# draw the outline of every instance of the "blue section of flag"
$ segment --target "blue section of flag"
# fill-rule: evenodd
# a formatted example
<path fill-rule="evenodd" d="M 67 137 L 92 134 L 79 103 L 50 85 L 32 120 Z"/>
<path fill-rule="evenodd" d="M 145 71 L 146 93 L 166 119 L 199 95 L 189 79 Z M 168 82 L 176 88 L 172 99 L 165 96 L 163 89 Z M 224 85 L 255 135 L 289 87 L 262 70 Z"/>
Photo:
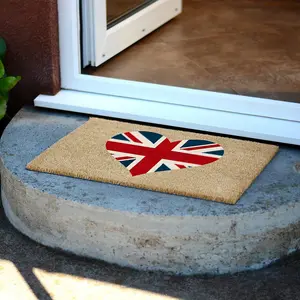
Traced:
<path fill-rule="evenodd" d="M 188 147 L 197 146 L 201 146 L 205 145 L 214 144 L 210 141 L 202 140 L 189 140 L 181 147 Z"/>
<path fill-rule="evenodd" d="M 122 134 L 119 134 L 115 136 L 114 135 L 113 139 L 124 140 L 125 141 L 129 141 L 129 139 L 124 136 L 126 135 Z"/>
<path fill-rule="evenodd" d="M 135 161 L 135 159 L 131 159 L 133 160 L 125 160 L 121 161 L 120 159 L 120 162 L 123 166 L 128 167 L 131 163 Z"/>
<path fill-rule="evenodd" d="M 140 133 L 154 144 L 160 139 L 161 139 L 162 135 L 156 133 L 144 131 L 140 131 Z"/>
<path fill-rule="evenodd" d="M 220 150 L 218 151 L 207 151 L 208 154 L 212 154 L 222 156 L 224 155 L 224 150 Z"/>
<path fill-rule="evenodd" d="M 164 164 L 162 164 L 158 169 L 157 168 L 155 172 L 165 171 L 169 171 L 171 169 L 169 168 Z"/>

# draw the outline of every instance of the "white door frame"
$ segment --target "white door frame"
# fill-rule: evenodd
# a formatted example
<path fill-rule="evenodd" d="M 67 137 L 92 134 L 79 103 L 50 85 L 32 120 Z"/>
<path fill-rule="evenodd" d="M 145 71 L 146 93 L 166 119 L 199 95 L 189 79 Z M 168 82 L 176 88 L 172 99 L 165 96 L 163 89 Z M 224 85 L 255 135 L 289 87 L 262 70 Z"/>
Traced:
<path fill-rule="evenodd" d="M 151 4 L 107 30 L 107 18 L 106 1 L 94 0 L 82 0 L 83 16 L 82 21 L 84 43 L 83 44 L 83 66 L 90 64 L 93 66 L 98 66 L 111 58 L 133 44 L 178 15 L 182 12 L 182 0 L 163 0 L 157 1 Z"/>
<path fill-rule="evenodd" d="M 79 0 L 73 1 L 58 0 L 59 18 L 60 53 L 62 89 L 56 96 L 39 95 L 35 100 L 35 106 L 73 111 L 103 116 L 107 116 L 187 128 L 259 139 L 300 145 L 300 105 L 295 103 L 205 91 L 124 80 L 86 75 L 81 74 L 80 43 Z"/>

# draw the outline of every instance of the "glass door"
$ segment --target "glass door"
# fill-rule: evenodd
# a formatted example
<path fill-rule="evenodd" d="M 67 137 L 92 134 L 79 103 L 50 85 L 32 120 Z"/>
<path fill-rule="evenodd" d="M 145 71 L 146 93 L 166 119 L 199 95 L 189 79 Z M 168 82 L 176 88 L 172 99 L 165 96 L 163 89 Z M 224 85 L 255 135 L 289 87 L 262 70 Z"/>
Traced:
<path fill-rule="evenodd" d="M 147 35 L 172 19 L 182 12 L 182 0 L 81 0 L 82 48 L 82 57 L 83 67 L 90 65 L 96 67 L 100 65 Z"/>
<path fill-rule="evenodd" d="M 113 26 L 144 8 L 150 4 L 156 1 L 157 0 L 108 0 L 106 1 L 107 11 L 107 20 L 108 28 L 112 27 Z"/>

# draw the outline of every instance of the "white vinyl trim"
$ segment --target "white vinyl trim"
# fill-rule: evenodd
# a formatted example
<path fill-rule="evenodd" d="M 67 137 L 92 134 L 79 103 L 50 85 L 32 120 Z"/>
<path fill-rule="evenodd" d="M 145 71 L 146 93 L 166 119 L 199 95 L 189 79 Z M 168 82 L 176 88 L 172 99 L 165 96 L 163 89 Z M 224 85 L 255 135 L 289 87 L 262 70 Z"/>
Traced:
<path fill-rule="evenodd" d="M 164 24 L 180 14 L 182 10 L 182 0 L 162 0 L 156 1 L 107 30 L 107 20 L 106 1 L 94 0 L 83 0 L 83 32 L 84 42 L 91 46 L 90 47 L 83 44 L 84 48 L 84 67 L 89 63 L 93 66 L 98 66 L 111 58 Z"/>
<path fill-rule="evenodd" d="M 230 112 L 209 110 L 181 105 L 162 103 L 138 99 L 124 98 L 114 96 L 102 95 L 91 93 L 62 90 L 55 96 L 40 95 L 35 100 L 35 105 L 41 107 L 50 108 L 116 118 L 134 120 L 138 121 L 172 126 L 176 127 L 189 128 L 198 130 L 245 137 L 291 144 L 300 145 L 300 122 L 296 122 L 278 119 L 272 119 L 259 116 L 239 114 Z"/>
<path fill-rule="evenodd" d="M 219 133 L 223 133 L 232 135 L 300 145 L 300 104 L 250 97 L 168 86 L 124 80 L 85 75 L 81 74 L 79 22 L 79 0 L 73 1 L 58 0 L 59 8 L 59 26 L 62 88 L 65 89 L 55 96 L 39 96 L 35 102 L 36 106 L 46 107 L 121 118 L 131 120 L 136 120 L 160 124 L 190 128 Z M 117 102 L 119 107 L 114 106 Z"/>
<path fill-rule="evenodd" d="M 89 65 L 91 61 L 91 57 L 93 54 L 92 50 L 93 48 L 92 42 L 94 33 L 93 34 L 92 19 L 91 11 L 92 13 L 91 5 L 91 1 L 89 0 L 83 0 L 85 1 L 81 1 L 82 5 L 82 22 L 84 25 L 81 29 L 83 34 L 82 35 L 82 58 L 82 62 L 83 66 L 87 66 Z"/>

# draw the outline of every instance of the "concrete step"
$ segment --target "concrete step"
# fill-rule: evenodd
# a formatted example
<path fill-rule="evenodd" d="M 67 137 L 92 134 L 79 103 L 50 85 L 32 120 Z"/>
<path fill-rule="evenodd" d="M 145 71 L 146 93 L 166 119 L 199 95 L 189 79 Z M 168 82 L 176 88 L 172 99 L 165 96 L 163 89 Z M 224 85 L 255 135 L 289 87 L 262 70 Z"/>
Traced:
<path fill-rule="evenodd" d="M 58 140 L 86 122 L 89 117 L 77 114 L 40 110 L 33 108 L 24 108 L 15 117 L 6 129 L 1 140 L 1 156 L 2 200 L 6 215 L 12 224 L 23 233 L 37 242 L 77 254 L 143 270 L 162 270 L 180 274 L 216 274 L 261 268 L 300 248 L 300 173 L 298 168 L 300 160 L 300 149 L 282 145 L 278 154 L 247 191 L 236 205 L 228 205 L 215 202 L 125 187 L 109 184 L 29 171 L 25 169 L 27 163 Z"/>

